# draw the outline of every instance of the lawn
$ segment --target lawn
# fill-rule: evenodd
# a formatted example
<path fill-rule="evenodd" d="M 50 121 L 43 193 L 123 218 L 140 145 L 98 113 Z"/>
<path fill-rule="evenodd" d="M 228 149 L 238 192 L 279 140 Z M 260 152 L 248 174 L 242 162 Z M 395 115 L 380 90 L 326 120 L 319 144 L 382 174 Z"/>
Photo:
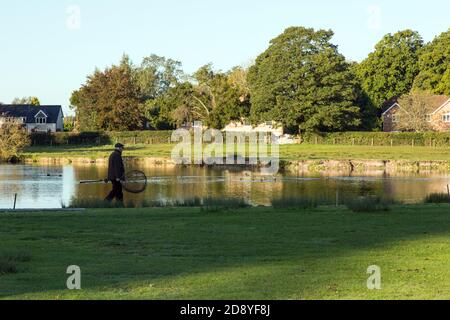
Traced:
<path fill-rule="evenodd" d="M 450 299 L 450 205 L 445 205 L 394 206 L 389 213 L 352 213 L 344 208 L 322 207 L 300 211 L 283 209 L 255 208 L 213 213 L 202 212 L 197 208 L 123 209 L 93 210 L 77 213 L 0 214 L 0 269 L 8 258 L 15 268 L 0 275 L 0 298 L 7 299 L 345 299 Z M 79 265 L 82 271 L 82 291 L 65 290 L 68 265 Z M 382 271 L 382 290 L 367 290 L 367 268 L 371 265 L 379 265 Z"/>
<path fill-rule="evenodd" d="M 423 147 L 401 146 L 388 147 L 376 146 L 326 145 L 300 144 L 302 145 L 286 145 L 280 146 L 280 159 L 285 160 L 397 160 L 420 161 L 435 161 L 437 160 L 450 161 L 450 148 L 442 147 Z M 94 159 L 107 157 L 111 151 L 112 146 L 60 146 L 56 147 L 30 147 L 25 150 L 24 157 L 33 159 L 53 157 L 70 158 L 85 157 Z M 128 147 L 124 154 L 125 156 L 144 157 L 171 157 L 171 152 L 175 145 L 167 144 L 153 145 L 132 145 Z"/>

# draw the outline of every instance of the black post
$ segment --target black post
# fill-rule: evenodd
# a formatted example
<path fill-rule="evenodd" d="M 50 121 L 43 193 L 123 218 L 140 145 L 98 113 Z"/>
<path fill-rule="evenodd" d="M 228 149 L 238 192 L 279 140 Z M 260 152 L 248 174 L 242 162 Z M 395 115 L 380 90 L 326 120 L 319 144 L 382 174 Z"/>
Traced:
<path fill-rule="evenodd" d="M 14 196 L 14 203 L 13 210 L 17 209 L 16 208 L 17 194 L 17 192 Z"/>

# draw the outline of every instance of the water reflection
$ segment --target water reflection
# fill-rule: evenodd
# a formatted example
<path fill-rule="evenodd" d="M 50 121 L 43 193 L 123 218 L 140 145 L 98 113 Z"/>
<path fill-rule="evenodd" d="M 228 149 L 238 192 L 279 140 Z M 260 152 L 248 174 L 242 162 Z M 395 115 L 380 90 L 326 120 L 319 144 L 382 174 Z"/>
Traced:
<path fill-rule="evenodd" d="M 338 190 L 341 197 L 364 195 L 389 195 L 395 199 L 407 202 L 419 202 L 428 194 L 434 192 L 446 192 L 450 179 L 449 174 L 429 174 L 423 175 L 401 174 L 386 174 L 382 172 L 370 172 L 364 175 L 354 176 L 342 173 L 335 175 L 328 173 L 321 175 L 278 175 L 274 177 L 264 177 L 255 172 L 239 170 L 227 170 L 192 167 L 132 167 L 145 172 L 149 178 L 149 186 L 143 194 L 126 194 L 126 200 L 137 202 L 144 200 L 165 200 L 198 197 L 236 197 L 243 198 L 256 205 L 269 205 L 272 198 L 291 197 L 301 195 L 311 197 L 325 197 L 334 199 Z M 110 190 L 110 185 L 102 184 L 80 185 L 79 180 L 103 179 L 106 175 L 107 167 L 97 165 L 38 166 L 28 165 L 0 165 L 0 208 L 12 208 L 14 199 L 14 193 L 18 195 L 16 208 L 61 208 L 63 204 L 67 206 L 72 198 L 85 198 L 103 199 Z"/>

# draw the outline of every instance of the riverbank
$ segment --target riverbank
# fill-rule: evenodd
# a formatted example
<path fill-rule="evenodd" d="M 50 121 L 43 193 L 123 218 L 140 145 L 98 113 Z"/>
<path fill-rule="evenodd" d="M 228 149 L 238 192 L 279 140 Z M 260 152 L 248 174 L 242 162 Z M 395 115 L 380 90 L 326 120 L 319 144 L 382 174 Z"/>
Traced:
<path fill-rule="evenodd" d="M 397 206 L 387 213 L 352 213 L 344 208 L 322 207 L 300 211 L 265 208 L 252 208 L 213 213 L 201 213 L 198 208 L 121 209 L 89 210 L 83 213 L 56 213 L 0 214 L 0 233 L 2 237 L 0 260 L 10 257 L 13 272 L 0 274 L 1 287 L 0 298 L 35 299 L 450 299 L 450 291 L 447 285 L 450 275 L 447 245 L 450 240 L 450 218 L 448 205 L 418 205 L 414 206 Z M 74 264 L 80 266 L 82 274 L 82 291 L 66 291 L 67 267 Z M 368 290 L 366 284 L 368 276 L 366 268 L 374 264 L 381 268 L 382 290 Z"/>
<path fill-rule="evenodd" d="M 388 147 L 376 146 L 351 146 L 302 144 L 300 145 L 286 145 L 280 146 L 281 169 L 291 173 L 332 171 L 355 172 L 371 171 L 376 170 L 390 172 L 397 171 L 416 172 L 439 171 L 450 171 L 450 148 L 445 147 L 423 147 L 401 146 Z M 27 163 L 50 164 L 87 164 L 106 165 L 112 146 L 61 146 L 57 147 L 38 147 L 28 148 L 23 155 L 23 161 Z M 125 159 L 130 163 L 154 166 L 176 166 L 170 157 L 174 145 L 167 144 L 159 145 L 132 145 L 128 147 L 124 154 Z"/>

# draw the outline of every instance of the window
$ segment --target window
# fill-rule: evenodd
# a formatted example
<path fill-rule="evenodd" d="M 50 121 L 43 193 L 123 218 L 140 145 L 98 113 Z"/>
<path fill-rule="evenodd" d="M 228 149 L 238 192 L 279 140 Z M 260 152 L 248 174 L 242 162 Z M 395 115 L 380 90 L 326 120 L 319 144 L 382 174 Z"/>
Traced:
<path fill-rule="evenodd" d="M 432 122 L 432 118 L 431 115 L 426 115 L 426 121 L 428 122 Z"/>
<path fill-rule="evenodd" d="M 44 117 L 36 117 L 36 123 L 39 124 L 45 124 L 46 122 L 46 118 Z"/>
<path fill-rule="evenodd" d="M 398 123 L 400 119 L 400 116 L 395 114 L 393 114 L 392 117 L 392 122 L 394 123 Z"/>
<path fill-rule="evenodd" d="M 447 123 L 450 122 L 450 113 L 446 114 L 444 114 L 442 118 L 443 118 L 443 121 Z"/>

